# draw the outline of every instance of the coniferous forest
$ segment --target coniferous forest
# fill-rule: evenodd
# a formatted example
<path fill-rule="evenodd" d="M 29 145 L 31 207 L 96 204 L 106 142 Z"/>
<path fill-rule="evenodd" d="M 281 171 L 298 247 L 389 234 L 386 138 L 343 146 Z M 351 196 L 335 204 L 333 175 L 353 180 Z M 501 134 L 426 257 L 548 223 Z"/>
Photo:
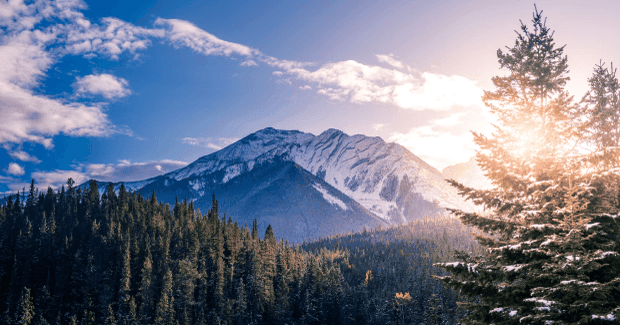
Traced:
<path fill-rule="evenodd" d="M 110 184 L 101 194 L 94 180 L 84 192 L 69 180 L 66 188 L 39 192 L 32 184 L 29 192 L 11 197 L 0 209 L 0 303 L 3 323 L 10 324 L 420 324 L 453 324 L 464 312 L 457 307 L 458 296 L 431 276 L 445 274 L 432 263 L 451 260 L 454 248 L 476 253 L 479 249 L 462 223 L 449 218 L 423 220 L 404 226 L 344 235 L 295 246 L 277 240 L 271 226 L 260 233 L 255 224 L 249 228 L 221 215 L 215 197 L 211 209 L 204 215 L 187 202 L 178 202 L 172 207 L 157 201 L 157 197 L 143 198 L 138 192 L 129 194 L 123 186 L 116 194 Z"/>

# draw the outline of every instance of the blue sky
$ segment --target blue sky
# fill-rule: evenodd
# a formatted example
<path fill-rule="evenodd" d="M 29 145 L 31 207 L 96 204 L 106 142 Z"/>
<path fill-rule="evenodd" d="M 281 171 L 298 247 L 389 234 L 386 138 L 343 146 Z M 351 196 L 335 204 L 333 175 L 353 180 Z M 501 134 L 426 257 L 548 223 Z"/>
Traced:
<path fill-rule="evenodd" d="M 139 180 L 177 169 L 254 131 L 270 126 L 319 134 L 329 128 L 337 128 L 349 134 L 365 134 L 401 144 L 438 169 L 467 160 L 476 153 L 469 131 L 489 132 L 492 119 L 479 99 L 484 89 L 492 89 L 491 77 L 502 74 L 497 63 L 496 50 L 514 44 L 516 29 L 530 21 L 534 5 L 526 1 L 178 1 L 36 1 L 0 0 L 0 193 L 22 190 L 33 178 L 39 188 L 58 187 L 71 177 L 79 183 L 92 178 L 109 181 Z M 568 90 L 579 100 L 587 89 L 587 79 L 598 61 L 620 62 L 619 5 L 614 1 L 538 1 L 559 46 L 565 44 L 571 72 Z"/>

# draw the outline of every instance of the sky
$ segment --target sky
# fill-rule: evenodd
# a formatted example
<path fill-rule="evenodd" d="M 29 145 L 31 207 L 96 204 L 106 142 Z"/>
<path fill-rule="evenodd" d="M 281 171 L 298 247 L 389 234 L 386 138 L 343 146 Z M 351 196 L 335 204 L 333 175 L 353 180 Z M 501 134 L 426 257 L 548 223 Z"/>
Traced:
<path fill-rule="evenodd" d="M 79 184 L 92 178 L 103 181 L 139 181 L 177 169 L 264 127 L 305 131 L 317 135 L 332 127 L 351 135 L 381 136 L 385 141 L 399 143 L 439 170 L 466 161 L 476 153 L 471 131 L 490 133 L 493 117 L 480 100 L 484 90 L 493 90 L 492 76 L 504 75 L 497 61 L 497 50 L 512 46 L 522 22 L 530 26 L 534 4 L 528 1 L 464 0 L 406 1 L 194 1 L 174 0 L 156 1 L 0 0 L 0 193 L 16 193 L 34 181 L 39 189 L 62 187 L 70 176 Z M 566 89 L 578 100 L 586 93 L 595 63 L 620 62 L 619 5 L 616 1 L 536 1 L 554 35 L 557 46 L 565 46 L 571 77 Z"/>

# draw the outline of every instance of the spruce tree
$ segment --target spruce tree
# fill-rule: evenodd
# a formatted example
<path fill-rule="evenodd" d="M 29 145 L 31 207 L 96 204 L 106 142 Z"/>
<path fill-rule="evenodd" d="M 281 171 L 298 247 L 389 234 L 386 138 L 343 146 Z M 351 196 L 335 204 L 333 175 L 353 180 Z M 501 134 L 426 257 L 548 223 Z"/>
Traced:
<path fill-rule="evenodd" d="M 605 63 L 601 62 L 595 66 L 592 77 L 587 80 L 591 88 L 581 101 L 583 105 L 582 109 L 584 114 L 587 119 L 585 137 L 589 143 L 599 149 L 610 147 L 616 147 L 620 145 L 620 84 L 616 76 L 616 71 L 612 64 L 610 69 L 604 67 Z"/>
<path fill-rule="evenodd" d="M 24 288 L 19 301 L 16 313 L 14 318 L 16 324 L 22 324 L 26 325 L 28 324 L 32 324 L 34 319 L 35 313 L 35 306 L 34 306 L 30 288 Z"/>
<path fill-rule="evenodd" d="M 473 135 L 478 146 L 477 161 L 494 185 L 494 189 L 483 191 L 466 187 L 454 181 L 450 181 L 462 195 L 485 208 L 485 212 L 472 213 L 452 210 L 465 224 L 474 226 L 487 234 L 476 236 L 479 243 L 488 249 L 486 256 L 471 256 L 462 252 L 457 255 L 462 261 L 439 264 L 453 274 L 442 278 L 445 283 L 468 297 L 470 302 L 461 304 L 470 312 L 462 321 L 466 324 L 578 324 L 615 320 L 620 296 L 618 243 L 616 237 L 619 233 L 616 221 L 620 208 L 618 190 L 620 175 L 616 157 L 615 164 L 603 165 L 590 154 L 572 150 L 579 144 L 578 131 L 583 129 L 584 118 L 564 88 L 568 75 L 567 60 L 562 47 L 556 47 L 550 30 L 537 8 L 532 16 L 533 29 L 523 24 L 514 46 L 505 53 L 498 49 L 500 67 L 509 71 L 507 76 L 492 78 L 497 90 L 484 92 L 483 101 L 498 118 L 496 130 L 491 136 Z"/>

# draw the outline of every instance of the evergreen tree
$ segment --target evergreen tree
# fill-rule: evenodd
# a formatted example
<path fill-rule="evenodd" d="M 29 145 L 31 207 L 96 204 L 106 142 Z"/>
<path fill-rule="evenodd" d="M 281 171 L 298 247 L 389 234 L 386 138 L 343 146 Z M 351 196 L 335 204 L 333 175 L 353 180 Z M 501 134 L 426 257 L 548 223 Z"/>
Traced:
<path fill-rule="evenodd" d="M 135 316 L 135 310 L 133 310 L 133 315 L 131 311 L 133 303 L 135 308 L 135 302 L 131 294 L 131 268 L 130 264 L 131 260 L 129 247 L 130 235 L 127 234 L 124 236 L 125 240 L 124 244 L 121 248 L 120 254 L 122 263 L 120 265 L 120 281 L 118 295 L 119 299 L 118 304 L 118 314 L 117 319 L 120 324 L 130 324 L 130 319 Z"/>
<path fill-rule="evenodd" d="M 477 235 L 478 242 L 489 250 L 485 256 L 472 256 L 463 252 L 457 254 L 461 262 L 440 264 L 454 275 L 443 277 L 445 283 L 470 298 L 470 302 L 461 304 L 470 311 L 463 322 L 467 324 L 553 324 L 586 324 L 615 319 L 620 285 L 617 281 L 620 262 L 616 237 L 619 231 L 616 221 L 620 208 L 618 191 L 619 171 L 599 164 L 590 154 L 583 155 L 572 150 L 579 140 L 575 131 L 581 129 L 582 119 L 564 88 L 567 79 L 568 68 L 562 47 L 555 48 L 553 36 L 537 9 L 533 15 L 533 30 L 522 24 L 514 47 L 507 52 L 498 51 L 499 64 L 509 72 L 508 76 L 492 78 L 497 90 L 484 92 L 484 102 L 498 118 L 497 131 L 490 137 L 474 134 L 478 147 L 477 161 L 496 187 L 486 191 L 476 190 L 451 181 L 464 196 L 483 206 L 487 212 L 471 213 L 452 210 L 462 221 L 483 231 L 487 235 Z"/>
<path fill-rule="evenodd" d="M 176 315 L 174 307 L 174 298 L 172 293 L 173 279 L 172 272 L 169 270 L 167 270 L 164 277 L 162 289 L 159 301 L 156 308 L 155 315 L 155 323 L 157 324 L 174 325 L 176 322 Z"/>
<path fill-rule="evenodd" d="M 35 313 L 35 309 L 31 295 L 31 291 L 30 288 L 24 288 L 20 299 L 14 319 L 15 319 L 16 324 L 20 324 L 27 325 L 32 324 L 34 319 Z"/>
<path fill-rule="evenodd" d="M 150 241 L 148 235 L 147 236 L 145 244 L 146 254 L 141 272 L 141 282 L 138 291 L 138 295 L 140 309 L 139 313 L 142 323 L 149 323 L 153 304 L 155 298 L 153 291 L 153 274 L 152 257 L 150 249 Z"/>
<path fill-rule="evenodd" d="M 586 136 L 588 141 L 598 149 L 608 147 L 617 147 L 620 143 L 620 84 L 616 76 L 616 71 L 612 64 L 610 69 L 605 67 L 602 61 L 595 66 L 592 77 L 587 80 L 591 88 L 581 101 L 584 105 L 583 109 L 587 119 L 586 125 L 589 132 Z"/>
<path fill-rule="evenodd" d="M 113 310 L 111 305 L 108 305 L 108 309 L 104 324 L 107 325 L 115 325 L 117 324 L 116 319 L 114 314 L 114 310 Z"/>

